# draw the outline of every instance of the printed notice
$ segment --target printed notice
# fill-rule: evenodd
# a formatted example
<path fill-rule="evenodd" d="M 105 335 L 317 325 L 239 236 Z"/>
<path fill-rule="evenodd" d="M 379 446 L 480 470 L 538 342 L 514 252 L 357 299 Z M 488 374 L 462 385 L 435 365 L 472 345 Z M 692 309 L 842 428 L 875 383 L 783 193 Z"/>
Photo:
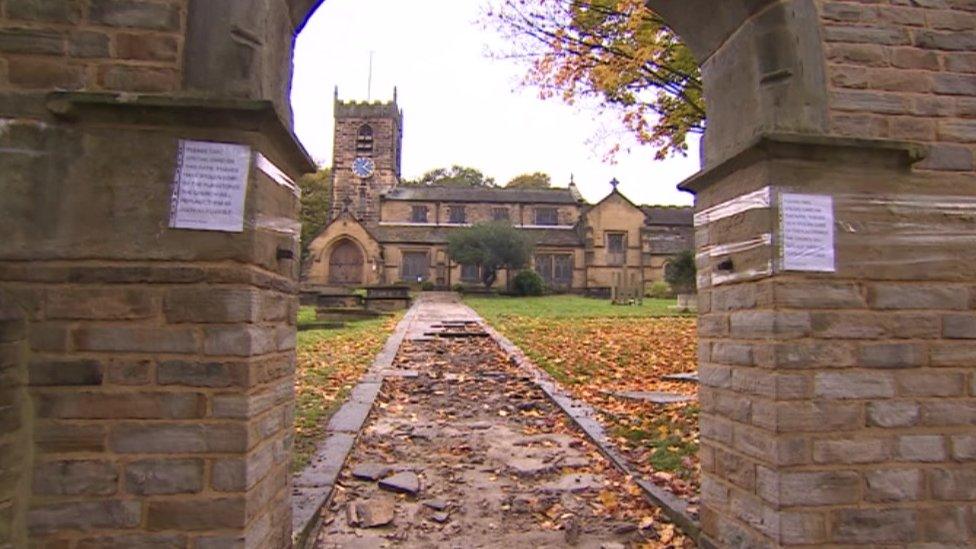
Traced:
<path fill-rule="evenodd" d="M 176 171 L 171 202 L 170 228 L 234 232 L 242 232 L 244 224 L 244 205 L 251 159 L 251 148 L 245 145 L 180 140 Z"/>
<path fill-rule="evenodd" d="M 832 197 L 824 195 L 811 195 L 782 193 L 780 202 L 781 222 L 782 270 L 825 272 L 835 272 L 834 214 Z"/>

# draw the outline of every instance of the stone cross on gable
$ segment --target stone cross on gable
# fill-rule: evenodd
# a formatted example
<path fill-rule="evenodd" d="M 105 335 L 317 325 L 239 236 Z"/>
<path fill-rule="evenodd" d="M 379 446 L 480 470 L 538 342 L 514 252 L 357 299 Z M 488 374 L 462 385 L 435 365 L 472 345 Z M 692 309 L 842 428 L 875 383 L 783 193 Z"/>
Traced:
<path fill-rule="evenodd" d="M 613 190 L 616 190 L 620 183 L 618 179 L 617 178 L 613 178 L 610 182 L 611 185 Z"/>

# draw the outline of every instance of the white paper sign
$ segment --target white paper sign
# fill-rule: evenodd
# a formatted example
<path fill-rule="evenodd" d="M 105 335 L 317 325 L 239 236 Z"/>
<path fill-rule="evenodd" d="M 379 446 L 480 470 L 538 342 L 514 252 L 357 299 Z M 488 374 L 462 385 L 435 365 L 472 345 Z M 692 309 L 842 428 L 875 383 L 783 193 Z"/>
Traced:
<path fill-rule="evenodd" d="M 831 196 L 782 193 L 780 204 L 781 220 L 782 264 L 783 270 L 825 272 L 835 272 L 835 254 L 833 201 Z"/>
<path fill-rule="evenodd" d="M 244 205 L 251 159 L 251 148 L 245 145 L 180 140 L 171 204 L 170 228 L 235 232 L 242 232 L 244 223 Z"/>

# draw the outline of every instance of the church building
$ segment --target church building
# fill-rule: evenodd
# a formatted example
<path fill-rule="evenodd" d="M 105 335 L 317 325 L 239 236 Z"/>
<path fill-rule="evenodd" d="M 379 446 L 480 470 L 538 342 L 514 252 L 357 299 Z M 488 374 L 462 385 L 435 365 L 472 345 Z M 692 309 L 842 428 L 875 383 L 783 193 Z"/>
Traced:
<path fill-rule="evenodd" d="M 693 248 L 692 208 L 635 205 L 613 185 L 613 191 L 596 204 L 587 204 L 572 181 L 567 188 L 525 189 L 419 186 L 400 185 L 403 116 L 394 96 L 393 102 L 335 101 L 335 123 L 330 222 L 310 244 L 309 262 L 305 267 L 305 281 L 308 285 L 354 287 L 405 282 L 429 281 L 439 287 L 480 284 L 480 266 L 455 264 L 447 255 L 447 236 L 458 229 L 486 221 L 508 221 L 526 233 L 535 246 L 532 266 L 553 290 L 603 295 L 615 287 L 642 289 L 663 278 L 664 268 L 673 255 Z M 496 285 L 503 289 L 514 274 L 501 271 Z"/>

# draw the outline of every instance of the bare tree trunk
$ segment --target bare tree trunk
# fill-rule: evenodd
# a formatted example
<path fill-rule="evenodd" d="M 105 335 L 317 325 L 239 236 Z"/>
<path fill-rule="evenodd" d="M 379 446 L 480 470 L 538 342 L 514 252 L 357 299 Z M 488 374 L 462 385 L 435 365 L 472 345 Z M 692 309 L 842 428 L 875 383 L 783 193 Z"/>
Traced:
<path fill-rule="evenodd" d="M 491 289 L 497 279 L 497 269 L 485 267 L 483 270 L 483 282 L 485 285 L 486 289 Z"/>

